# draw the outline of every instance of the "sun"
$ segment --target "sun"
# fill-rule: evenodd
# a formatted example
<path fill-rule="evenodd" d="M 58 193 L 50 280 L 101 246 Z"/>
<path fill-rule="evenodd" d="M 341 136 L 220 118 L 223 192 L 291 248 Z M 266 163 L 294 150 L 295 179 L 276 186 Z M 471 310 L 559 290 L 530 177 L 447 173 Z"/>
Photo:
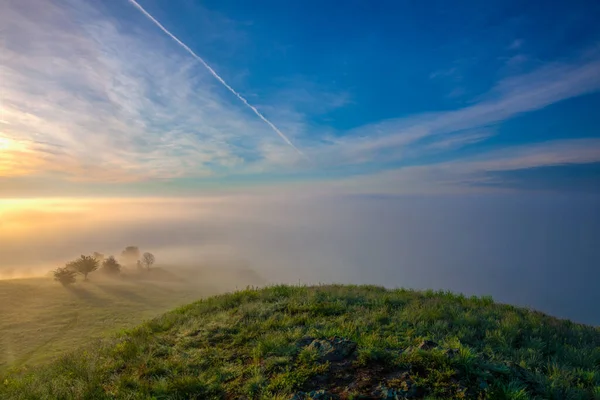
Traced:
<path fill-rule="evenodd" d="M 3 177 L 22 175 L 31 171 L 32 167 L 36 165 L 36 158 L 24 143 L 7 137 L 0 135 L 0 176 L 5 176 Z"/>
<path fill-rule="evenodd" d="M 0 151 L 11 150 L 18 148 L 18 147 L 17 143 L 13 140 L 2 136 L 0 136 Z"/>

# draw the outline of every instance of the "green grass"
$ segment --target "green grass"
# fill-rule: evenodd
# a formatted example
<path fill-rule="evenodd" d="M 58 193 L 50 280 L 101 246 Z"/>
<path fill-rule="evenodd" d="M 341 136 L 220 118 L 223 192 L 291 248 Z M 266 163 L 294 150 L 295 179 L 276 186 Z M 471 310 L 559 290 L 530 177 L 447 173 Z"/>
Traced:
<path fill-rule="evenodd" d="M 38 364 L 111 333 L 115 333 L 124 328 L 133 327 L 144 321 L 157 316 L 169 310 L 198 299 L 203 296 L 212 295 L 219 292 L 214 286 L 197 284 L 189 285 L 172 278 L 151 280 L 135 279 L 105 279 L 100 273 L 91 274 L 88 282 L 79 282 L 67 289 L 49 278 L 37 278 L 6 280 L 0 280 L 0 371 L 29 364 Z M 159 275 L 157 270 L 154 275 Z"/>
<path fill-rule="evenodd" d="M 369 286 L 335 286 L 301 287 L 277 286 L 258 290 L 248 290 L 208 298 L 180 308 L 98 343 L 63 356 L 46 366 L 14 372 L 0 379 L 0 399 L 100 399 L 107 398 L 146 399 L 305 399 L 310 392 L 316 398 L 338 398 L 518 399 L 600 399 L 600 329 L 553 318 L 540 313 L 506 305 L 494 304 L 490 298 L 469 298 L 444 292 L 418 292 L 406 290 L 390 290 Z M 328 358 L 328 346 L 344 352 L 343 358 Z M 427 340 L 435 342 L 428 346 L 420 346 Z"/>

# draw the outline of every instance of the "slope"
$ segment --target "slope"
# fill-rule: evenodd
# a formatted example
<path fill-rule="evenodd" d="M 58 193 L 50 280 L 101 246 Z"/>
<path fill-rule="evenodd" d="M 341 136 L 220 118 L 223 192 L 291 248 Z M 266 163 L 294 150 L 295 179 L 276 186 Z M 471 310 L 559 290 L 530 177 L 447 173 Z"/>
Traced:
<path fill-rule="evenodd" d="M 334 285 L 311 287 L 277 286 L 216 296 L 182 307 L 87 349 L 83 349 L 62 357 L 49 366 L 19 372 L 3 378 L 0 390 L 0 398 L 105 398 L 287 399 L 398 399 L 403 398 L 534 399 L 600 399 L 600 329 L 553 318 L 537 312 L 511 306 L 495 304 L 490 298 L 471 298 L 444 292 L 419 292 L 401 289 L 387 290 L 379 287 Z"/>

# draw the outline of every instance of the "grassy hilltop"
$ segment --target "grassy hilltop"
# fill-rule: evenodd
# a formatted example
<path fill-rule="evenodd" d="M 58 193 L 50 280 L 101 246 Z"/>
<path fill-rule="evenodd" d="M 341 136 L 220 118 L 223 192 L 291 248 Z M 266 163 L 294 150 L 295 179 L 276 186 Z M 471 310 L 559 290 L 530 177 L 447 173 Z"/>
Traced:
<path fill-rule="evenodd" d="M 182 307 L 97 344 L 65 355 L 48 365 L 2 377 L 0 381 L 0 398 L 19 399 L 66 398 L 89 399 L 115 398 L 196 399 L 392 399 L 415 398 L 444 399 L 600 399 L 600 329 L 553 318 L 540 313 L 511 306 L 494 304 L 489 298 L 468 298 L 447 293 L 392 290 L 369 286 L 335 286 L 301 287 L 277 286 L 258 290 L 249 290 L 213 297 Z"/>

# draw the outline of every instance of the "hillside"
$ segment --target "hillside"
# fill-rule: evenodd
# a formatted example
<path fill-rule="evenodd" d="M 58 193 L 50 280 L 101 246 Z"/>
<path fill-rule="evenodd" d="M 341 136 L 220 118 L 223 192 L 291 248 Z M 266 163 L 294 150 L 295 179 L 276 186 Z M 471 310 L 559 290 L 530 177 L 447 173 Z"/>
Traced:
<path fill-rule="evenodd" d="M 35 278 L 0 280 L 0 371 L 10 367 L 38 364 L 124 328 L 130 328 L 172 309 L 203 297 L 234 289 L 238 284 L 242 288 L 254 281 L 245 276 L 241 276 L 237 271 L 227 272 L 194 271 L 156 268 L 148 273 L 126 275 L 113 279 L 107 279 L 99 273 L 93 274 L 88 282 L 79 282 L 66 289 L 50 278 Z"/>
<path fill-rule="evenodd" d="M 254 399 L 400 399 L 404 398 L 453 399 L 600 399 L 600 329 L 576 324 L 512 306 L 495 304 L 488 298 L 468 298 L 447 293 L 392 290 L 369 286 L 334 286 L 300 287 L 277 286 L 258 290 L 249 290 L 208 298 L 172 311 L 110 339 L 61 357 L 50 365 L 15 373 L 0 380 L 0 398 L 21 399 L 59 398 Z"/>

